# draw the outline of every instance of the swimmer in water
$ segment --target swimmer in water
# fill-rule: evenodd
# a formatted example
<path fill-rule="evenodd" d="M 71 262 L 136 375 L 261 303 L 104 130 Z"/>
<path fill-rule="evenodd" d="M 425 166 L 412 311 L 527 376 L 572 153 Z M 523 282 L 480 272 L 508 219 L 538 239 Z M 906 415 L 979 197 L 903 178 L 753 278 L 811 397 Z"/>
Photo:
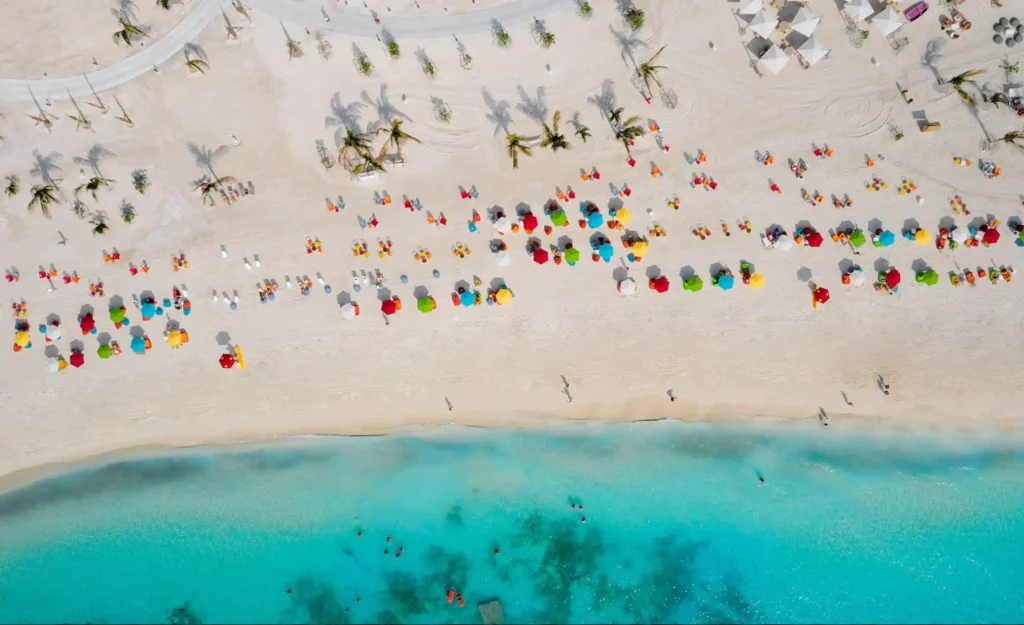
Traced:
<path fill-rule="evenodd" d="M 497 546 L 495 546 L 494 551 L 495 554 L 499 554 L 500 552 L 500 548 Z"/>
<path fill-rule="evenodd" d="M 761 483 L 764 483 L 765 481 L 765 479 L 763 477 L 759 476 L 759 478 L 758 478 Z"/>

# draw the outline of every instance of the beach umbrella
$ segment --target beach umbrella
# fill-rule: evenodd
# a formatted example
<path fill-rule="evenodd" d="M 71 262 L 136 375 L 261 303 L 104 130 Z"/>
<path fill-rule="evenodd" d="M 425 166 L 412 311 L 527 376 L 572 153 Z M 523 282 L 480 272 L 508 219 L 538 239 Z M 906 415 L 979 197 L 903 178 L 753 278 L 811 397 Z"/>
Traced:
<path fill-rule="evenodd" d="M 860 268 L 853 270 L 850 274 L 850 278 L 852 286 L 863 286 L 865 282 L 864 272 Z"/>
<path fill-rule="evenodd" d="M 547 251 L 541 248 L 537 248 L 533 253 L 533 259 L 536 264 L 542 265 L 546 263 L 549 259 L 549 255 Z"/>
<path fill-rule="evenodd" d="M 178 330 L 174 330 L 169 332 L 167 336 L 167 341 L 168 345 L 172 348 L 179 348 L 182 343 L 181 336 L 181 332 Z"/>
<path fill-rule="evenodd" d="M 417 309 L 422 313 L 431 313 L 434 309 L 434 301 L 429 297 L 422 297 L 417 302 Z"/>
<path fill-rule="evenodd" d="M 568 222 L 568 218 L 563 210 L 559 209 L 550 214 L 550 220 L 554 226 L 565 226 Z"/>
<path fill-rule="evenodd" d="M 696 293 L 702 290 L 703 286 L 703 281 L 699 276 L 695 275 L 684 280 L 684 290 Z"/>
<path fill-rule="evenodd" d="M 505 288 L 500 288 L 495 295 L 496 304 L 503 305 L 510 303 L 513 298 L 513 294 L 509 289 Z"/>
<path fill-rule="evenodd" d="M 791 20 L 791 29 L 808 37 L 812 37 L 814 30 L 820 21 L 819 17 L 805 7 L 801 7 Z"/>
<path fill-rule="evenodd" d="M 873 10 L 868 0 L 848 0 L 843 8 L 843 10 L 847 15 L 855 24 L 868 18 L 872 14 Z"/>
<path fill-rule="evenodd" d="M 122 324 L 125 320 L 125 312 L 126 312 L 124 307 L 117 308 L 110 309 L 110 321 L 115 324 Z"/>
<path fill-rule="evenodd" d="M 47 371 L 51 373 L 55 373 L 61 370 L 61 362 L 55 357 L 51 357 L 47 359 Z"/>
<path fill-rule="evenodd" d="M 223 369 L 229 369 L 233 367 L 236 361 L 234 357 L 228 353 L 224 353 L 219 359 L 219 363 Z"/>
<path fill-rule="evenodd" d="M 391 299 L 387 299 L 382 302 L 381 310 L 384 315 L 390 315 L 394 314 L 397 310 L 397 305 L 395 301 Z"/>
<path fill-rule="evenodd" d="M 350 302 L 346 302 L 345 304 L 340 307 L 341 317 L 346 320 L 352 319 L 356 317 L 356 310 L 354 305 Z"/>
<path fill-rule="evenodd" d="M 988 245 L 994 244 L 998 242 L 1000 238 L 1000 233 L 995 229 L 989 229 L 984 232 L 982 240 L 983 244 Z"/>
<path fill-rule="evenodd" d="M 522 219 L 522 226 L 525 231 L 529 233 L 537 229 L 539 225 L 538 218 L 531 213 L 529 213 Z"/>
<path fill-rule="evenodd" d="M 624 226 L 629 224 L 632 220 L 632 216 L 631 211 L 625 208 L 621 208 L 616 211 L 614 218 L 619 224 Z"/>
<path fill-rule="evenodd" d="M 565 249 L 564 257 L 566 261 L 569 265 L 575 265 L 579 261 L 580 257 L 580 252 L 576 247 Z"/>
<path fill-rule="evenodd" d="M 240 346 L 235 345 L 235 358 L 241 370 L 245 370 L 245 362 L 244 357 Z"/>
<path fill-rule="evenodd" d="M 962 228 L 958 227 L 953 229 L 950 235 L 950 239 L 960 244 L 964 243 L 970 238 L 970 234 L 968 228 Z"/>
<path fill-rule="evenodd" d="M 460 302 L 463 307 L 470 307 L 474 305 L 476 299 L 474 293 L 468 290 L 461 292 L 460 297 Z"/>
<path fill-rule="evenodd" d="M 754 15 L 749 24 L 749 29 L 760 37 L 767 38 L 771 35 L 778 23 L 778 19 L 773 14 L 766 10 L 762 9 Z"/>
<path fill-rule="evenodd" d="M 740 6 L 738 12 L 741 15 L 754 15 L 763 10 L 763 0 L 740 0 Z"/>
<path fill-rule="evenodd" d="M 821 287 L 816 287 L 813 292 L 813 300 L 815 304 L 823 304 L 828 302 L 830 298 L 830 294 L 828 290 Z"/>
<path fill-rule="evenodd" d="M 763 288 L 765 280 L 762 274 L 755 273 L 750 276 L 749 281 L 749 286 L 756 290 Z"/>
<path fill-rule="evenodd" d="M 659 293 L 664 293 L 668 291 L 670 286 L 669 280 L 663 276 L 650 280 L 649 285 L 651 289 Z"/>
<path fill-rule="evenodd" d="M 595 229 L 600 228 L 604 223 L 604 218 L 602 214 L 596 211 L 587 216 L 587 223 L 590 228 Z"/>
<path fill-rule="evenodd" d="M 25 348 L 31 344 L 31 339 L 30 334 L 26 331 L 18 331 L 15 335 L 15 345 L 22 348 Z"/>
<path fill-rule="evenodd" d="M 927 245 L 931 240 L 931 236 L 929 232 L 923 229 L 919 229 L 914 235 L 914 239 L 918 244 L 923 245 Z"/>
<path fill-rule="evenodd" d="M 614 247 L 610 243 L 606 242 L 599 247 L 597 251 L 600 258 L 606 262 L 610 262 L 611 259 L 614 255 Z"/>
<path fill-rule="evenodd" d="M 145 339 L 141 336 L 134 336 L 131 341 L 130 345 L 130 349 L 137 354 L 144 354 L 146 350 Z"/>
<path fill-rule="evenodd" d="M 507 250 L 501 250 L 495 254 L 495 258 L 498 265 L 503 267 L 511 264 L 511 256 Z"/>
<path fill-rule="evenodd" d="M 785 66 L 788 62 L 789 58 L 783 50 L 773 43 L 770 48 L 763 53 L 760 58 L 761 63 L 773 74 L 778 74 Z"/>
<path fill-rule="evenodd" d="M 1024 230 L 1022 230 L 1019 235 L 1015 242 L 1015 244 L 1019 247 L 1024 247 Z"/>
<path fill-rule="evenodd" d="M 734 285 L 734 277 L 728 274 L 723 274 L 725 275 L 720 275 L 717 279 L 717 286 L 724 291 L 732 289 Z"/>
<path fill-rule="evenodd" d="M 850 244 L 854 247 L 860 247 L 865 244 L 866 240 L 864 233 L 860 230 L 856 230 L 850 234 L 849 239 Z"/>
<path fill-rule="evenodd" d="M 45 329 L 45 337 L 50 341 L 61 340 L 62 334 L 59 326 L 55 324 L 48 324 Z"/>
<path fill-rule="evenodd" d="M 82 317 L 81 317 L 79 321 L 83 336 L 84 335 L 95 332 L 95 321 L 91 312 Z"/>
<path fill-rule="evenodd" d="M 900 29 L 905 24 L 898 13 L 890 6 L 883 11 L 872 18 L 871 22 L 883 36 L 887 36 Z"/>
<path fill-rule="evenodd" d="M 817 248 L 821 246 L 824 240 L 820 232 L 815 231 L 809 234 L 806 238 L 807 243 L 810 247 Z"/>
<path fill-rule="evenodd" d="M 637 290 L 637 286 L 635 280 L 632 278 L 627 278 L 619 282 L 617 287 L 619 292 L 625 294 L 635 294 Z"/>
<path fill-rule="evenodd" d="M 934 286 L 938 281 L 938 274 L 933 269 L 929 269 L 922 272 L 918 272 L 916 276 L 916 282 L 924 284 L 928 286 Z"/>
<path fill-rule="evenodd" d="M 97 352 L 98 357 L 102 359 L 107 359 L 111 357 L 112 353 L 112 347 L 108 344 L 103 344 L 98 347 Z"/>
<path fill-rule="evenodd" d="M 830 49 L 826 48 L 819 42 L 815 36 L 811 35 L 808 40 L 801 45 L 797 50 L 801 57 L 806 61 L 808 65 L 812 66 L 824 58 L 830 53 Z"/>
<path fill-rule="evenodd" d="M 894 288 L 898 286 L 901 282 L 901 275 L 899 271 L 893 268 L 886 272 L 885 277 L 885 284 L 890 288 Z"/>
<path fill-rule="evenodd" d="M 888 230 L 885 230 L 874 239 L 874 243 L 875 247 L 887 247 L 893 245 L 895 238 L 894 233 Z"/>
<path fill-rule="evenodd" d="M 635 242 L 631 247 L 631 251 L 636 258 L 639 259 L 645 256 L 648 250 L 648 242 L 640 240 Z"/>
<path fill-rule="evenodd" d="M 787 234 L 782 234 L 777 237 L 775 243 L 774 241 L 773 247 L 782 251 L 788 251 L 792 249 L 793 245 L 793 240 L 791 236 Z"/>
<path fill-rule="evenodd" d="M 82 352 L 77 350 L 73 350 L 69 359 L 69 364 L 75 368 L 79 368 L 83 365 L 85 361 L 84 356 Z"/>
<path fill-rule="evenodd" d="M 140 309 L 142 318 L 145 320 L 152 319 L 156 314 L 156 307 L 154 303 L 150 302 L 147 302 L 142 304 Z"/>
<path fill-rule="evenodd" d="M 503 216 L 496 220 L 493 224 L 493 228 L 501 234 L 505 234 L 511 232 L 511 222 L 507 217 Z"/>

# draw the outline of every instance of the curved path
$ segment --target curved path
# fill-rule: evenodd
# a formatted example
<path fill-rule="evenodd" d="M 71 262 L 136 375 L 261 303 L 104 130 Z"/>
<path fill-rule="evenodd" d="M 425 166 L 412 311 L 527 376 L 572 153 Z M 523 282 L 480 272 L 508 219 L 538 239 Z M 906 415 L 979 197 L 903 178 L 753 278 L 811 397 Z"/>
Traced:
<path fill-rule="evenodd" d="M 93 89 L 98 92 L 111 89 L 144 74 L 168 60 L 199 35 L 221 12 L 222 0 L 198 0 L 192 10 L 162 38 L 153 42 L 135 54 L 107 67 L 91 72 L 68 77 L 36 80 L 0 79 L 0 100 L 31 101 L 33 96 L 39 101 L 90 95 Z M 573 0 L 520 0 L 463 14 L 418 17 L 386 17 L 382 24 L 397 38 L 431 38 L 489 30 L 494 19 L 506 26 L 527 21 L 551 11 Z M 246 0 L 246 4 L 269 17 L 314 29 L 358 37 L 372 37 L 380 33 L 380 27 L 368 15 L 332 10 L 317 2 L 296 3 L 292 0 Z M 332 21 L 325 21 L 321 8 L 326 9 Z"/>

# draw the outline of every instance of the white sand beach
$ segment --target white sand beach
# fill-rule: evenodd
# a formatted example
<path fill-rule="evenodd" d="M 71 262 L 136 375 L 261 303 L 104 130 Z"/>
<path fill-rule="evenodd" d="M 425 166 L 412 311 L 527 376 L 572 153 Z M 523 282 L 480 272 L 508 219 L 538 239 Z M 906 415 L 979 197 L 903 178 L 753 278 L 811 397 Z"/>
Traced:
<path fill-rule="evenodd" d="M 993 43 L 993 21 L 1024 15 L 1024 1 L 1005 0 L 1002 9 L 974 0 L 959 7 L 975 27 L 952 40 L 939 27 L 940 5 L 895 33 L 899 51 L 867 20 L 850 37 L 835 2 L 812 0 L 805 5 L 822 19 L 813 34 L 831 54 L 806 70 L 792 57 L 777 75 L 751 60 L 752 32 L 741 31 L 736 2 L 637 0 L 647 24 L 631 34 L 614 1 L 595 0 L 586 19 L 571 0 L 368 2 L 249 0 L 245 17 L 228 2 L 188 0 L 165 11 L 149 1 L 133 9 L 151 34 L 132 48 L 112 42 L 114 2 L 89 2 L 75 8 L 11 0 L 0 11 L 14 37 L 0 52 L 0 176 L 17 176 L 21 186 L 0 211 L 0 265 L 20 272 L 20 282 L 0 282 L 4 302 L 26 300 L 33 348 L 0 353 L 0 475 L 131 447 L 184 445 L 314 433 L 371 434 L 417 424 L 532 427 L 565 420 L 710 419 L 747 415 L 816 419 L 824 409 L 833 428 L 869 420 L 966 432 L 995 428 L 1021 429 L 1024 279 L 954 288 L 948 273 L 1022 264 L 1009 224 L 1022 213 L 1024 151 L 997 139 L 1024 126 L 1021 117 L 980 97 L 1019 80 L 1001 67 L 1021 60 L 1017 49 Z M 523 231 L 504 236 L 513 262 L 500 268 L 487 246 L 497 235 L 486 220 L 496 205 L 512 218 L 523 203 L 547 226 L 544 204 L 571 185 L 577 199 L 564 201 L 570 227 L 534 232 L 545 248 L 568 236 L 584 256 L 576 266 L 533 263 Z M 405 162 L 364 181 L 319 163 L 316 140 L 335 158 L 346 126 L 362 133 L 394 120 L 420 141 L 403 143 Z M 590 230 L 577 227 L 580 201 L 593 201 L 605 213 L 625 182 L 632 229 L 645 238 L 656 222 L 667 232 L 639 263 L 627 263 L 619 232 L 601 228 L 617 249 L 612 263 L 590 262 Z M 899 236 L 914 220 L 933 235 L 952 219 L 962 228 L 990 217 L 1001 221 L 999 243 L 944 251 Z M 190 143 L 214 154 L 212 169 L 256 190 L 233 204 L 204 205 L 192 182 L 210 173 L 192 154 Z M 505 134 L 537 136 L 556 110 L 571 150 L 538 148 L 513 171 Z M 603 110 L 617 107 L 658 125 L 667 153 L 651 131 L 635 141 L 632 168 Z M 820 249 L 764 250 L 759 235 L 775 223 L 792 234 L 803 220 L 826 236 Z M 482 292 L 502 281 L 516 294 L 510 305 L 454 307 L 455 283 L 476 277 Z M 852 249 L 827 237 L 845 221 L 869 233 L 876 219 L 898 236 L 892 247 Z M 151 290 L 159 301 L 184 287 L 193 307 L 142 322 L 131 297 Z M 126 349 L 132 336 L 107 320 L 110 297 L 123 297 L 132 327 L 141 326 L 154 345 L 143 357 Z M 404 308 L 385 324 L 373 284 L 352 290 L 353 273 L 377 271 Z M 25 206 L 45 175 L 58 182 L 65 201 L 51 205 L 51 220 Z M 634 67 L 662 48 L 658 89 L 648 105 Z M 72 189 L 97 175 L 116 181 L 85 201 L 85 219 L 71 212 Z M 48 373 L 47 346 L 69 358 L 73 340 L 82 342 L 85 366 Z M 898 268 L 905 280 L 894 296 L 875 291 L 870 284 L 883 265 Z M 975 68 L 986 70 L 963 87 L 978 100 L 973 111 L 944 80 Z M 247 368 L 224 370 L 217 363 L 227 341 L 244 349 Z M 175 351 L 161 339 L 169 317 L 188 331 L 190 342 Z M 712 287 L 710 271 L 719 263 L 738 277 L 731 292 Z M 82 336 L 75 319 L 84 305 L 94 306 L 98 334 Z M 36 327 L 59 314 L 64 338 L 48 345 Z M 852 262 L 862 266 L 869 284 L 846 287 L 840 275 Z M 100 360 L 96 349 L 106 334 L 126 348 L 121 356 Z M 80 275 L 79 285 L 38 279 L 38 267 Z M 739 283 L 741 260 L 766 279 L 761 291 Z M 278 281 L 275 301 L 261 305 L 255 287 L 266 278 Z M 557 38 L 549 49 L 539 45 L 531 31 L 535 17 Z M 438 308 L 428 315 L 415 310 L 419 287 L 435 298 Z M 641 288 L 628 298 L 615 289 L 626 268 Z M 829 290 L 832 300 L 814 310 L 808 280 Z M 940 275 L 934 288 L 914 283 L 914 272 L 928 266 Z M 664 295 L 647 290 L 647 277 L 661 273 L 672 282 Z M 396 61 L 376 38 L 384 27 L 401 47 Z M 206 74 L 188 72 L 183 46 L 207 63 Z M 146 169 L 151 185 L 143 195 L 131 187 L 133 170 Z M 497 19 L 512 38 L 507 49 L 495 44 L 491 21 Z M 680 275 L 701 275 L 703 292 L 684 292 Z M 28 117 L 40 115 L 32 97 L 54 118 L 50 132 Z M 342 320 L 338 301 L 358 302 L 360 316 Z M 392 240 L 393 257 L 373 256 L 378 237 Z M 368 77 L 355 68 L 356 47 L 374 64 Z M 815 207 L 801 199 L 801 188 L 822 193 L 826 202 Z M 717 190 L 690 187 L 701 172 L 715 178 Z M 109 232 L 92 234 L 96 210 L 107 214 Z M 809 171 L 798 181 L 786 163 L 804 158 Z M 353 240 L 366 239 L 371 258 L 352 257 Z M 961 195 L 972 215 L 955 215 L 948 200 Z M 119 217 L 123 199 L 138 211 L 130 225 Z M 170 258 L 184 252 L 190 268 L 174 273 Z M 320 238 L 325 252 L 306 254 L 306 237 Z M 1003 174 L 989 180 L 978 167 L 993 161 Z M 574 117 L 593 133 L 585 144 L 574 132 Z M 297 292 L 301 274 L 314 281 L 309 298 Z M 89 297 L 88 281 L 102 280 L 104 297 Z M 238 290 L 238 311 L 229 310 L 222 295 Z M 485 217 L 474 234 L 467 230 L 473 209 Z M 854 199 L 843 211 L 832 207 L 832 194 Z M 919 132 L 922 119 L 942 123 L 939 132 Z M 436 116 L 437 98 L 451 111 L 447 124 Z M 378 228 L 361 230 L 358 220 L 376 214 Z M 910 195 L 896 193 L 904 177 L 918 186 Z M 117 248 L 122 260 L 104 264 L 102 251 Z M 834 150 L 828 160 L 814 157 L 814 144 Z M 76 131 L 76 105 L 92 124 Z M 459 186 L 478 189 L 477 199 L 460 199 Z M 392 205 L 374 206 L 376 192 L 391 194 Z M 422 202 L 422 212 L 405 209 L 402 196 Z M 425 265 L 412 257 L 421 246 L 433 255 Z M 465 259 L 450 253 L 457 242 L 472 249 Z M 888 184 L 878 192 L 864 189 L 874 176 Z M 754 156 L 766 150 L 777 160 L 765 167 Z M 428 224 L 427 212 L 447 219 L 445 227 Z M 290 59 L 287 38 L 296 42 L 303 55 Z M 700 225 L 712 231 L 707 241 L 691 234 Z M 318 52 L 318 39 L 330 43 L 329 59 Z M 425 57 L 437 68 L 432 79 L 422 69 Z M 241 31 L 228 42 L 225 19 Z M 888 397 L 878 387 L 879 374 L 892 386 Z M 473 61 L 461 68 L 459 42 Z M 600 182 L 579 177 L 596 166 Z M 686 163 L 702 149 L 707 163 Z M 345 209 L 326 210 L 341 195 Z M 326 296 L 316 274 L 334 289 Z"/>

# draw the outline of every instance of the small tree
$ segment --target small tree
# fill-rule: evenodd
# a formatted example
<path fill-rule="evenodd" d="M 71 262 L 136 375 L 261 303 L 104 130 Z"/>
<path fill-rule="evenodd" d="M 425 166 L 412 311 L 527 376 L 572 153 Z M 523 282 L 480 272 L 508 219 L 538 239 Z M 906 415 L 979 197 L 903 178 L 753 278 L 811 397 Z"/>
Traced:
<path fill-rule="evenodd" d="M 401 52 L 399 44 L 393 40 L 389 40 L 386 45 L 388 53 L 393 59 L 399 59 Z"/>
<path fill-rule="evenodd" d="M 511 37 L 508 33 L 503 26 L 498 26 L 496 31 L 495 36 L 497 43 L 500 47 L 506 48 L 510 46 L 512 41 Z"/>
<path fill-rule="evenodd" d="M 87 215 L 87 208 L 84 202 L 76 198 L 73 201 L 71 209 L 74 215 L 80 219 L 84 219 Z"/>
<path fill-rule="evenodd" d="M 1024 141 L 1024 132 L 1018 131 L 1012 131 L 1003 135 L 1003 137 L 999 138 L 998 141 L 1019 147 L 1023 147 L 1017 142 Z"/>
<path fill-rule="evenodd" d="M 125 199 L 123 199 L 120 208 L 121 217 L 125 224 L 130 224 L 136 216 L 136 211 L 133 205 Z"/>
<path fill-rule="evenodd" d="M 549 126 L 546 122 L 542 124 L 543 132 L 543 138 L 541 143 L 541 147 L 549 147 L 555 152 L 561 149 L 570 149 L 570 145 L 565 138 L 564 134 L 559 132 L 559 127 L 561 116 L 560 111 L 555 111 L 553 115 L 552 124 Z"/>
<path fill-rule="evenodd" d="M 40 209 L 41 213 L 48 219 L 50 218 L 50 208 L 51 204 L 61 202 L 56 195 L 58 191 L 56 186 L 52 184 L 32 186 L 31 193 L 32 196 L 27 207 L 31 213 L 37 205 Z"/>
<path fill-rule="evenodd" d="M 466 52 L 460 52 L 460 64 L 464 69 L 468 70 L 471 68 L 473 60 L 471 56 Z"/>
<path fill-rule="evenodd" d="M 94 200 L 98 200 L 98 196 L 97 192 L 100 187 L 108 187 L 116 181 L 110 179 L 99 177 L 92 177 L 89 181 L 76 187 L 73 192 L 76 199 L 82 191 L 88 191 L 93 196 Z"/>
<path fill-rule="evenodd" d="M 157 0 L 157 6 L 165 10 L 171 10 L 171 6 L 174 0 Z"/>
<path fill-rule="evenodd" d="M 532 156 L 532 150 L 527 144 L 528 139 L 525 136 L 516 134 L 507 134 L 508 148 L 508 154 L 512 160 L 513 168 L 517 170 L 519 163 L 519 155 Z"/>
<path fill-rule="evenodd" d="M 641 63 L 638 68 L 639 77 L 644 81 L 648 94 L 654 94 L 649 84 L 652 80 L 661 88 L 662 86 L 657 77 L 658 72 L 667 68 L 664 66 L 654 64 L 657 59 L 666 47 L 662 46 L 657 52 L 646 61 Z"/>
<path fill-rule="evenodd" d="M 316 148 L 321 164 L 326 168 L 324 169 L 329 170 L 335 165 L 335 160 L 326 148 L 323 141 L 318 139 L 316 142 Z"/>
<path fill-rule="evenodd" d="M 436 68 L 432 61 L 427 59 L 423 62 L 422 67 L 424 74 L 430 78 L 434 78 L 436 74 Z"/>
<path fill-rule="evenodd" d="M 634 31 L 643 27 L 645 22 L 645 12 L 635 6 L 626 11 L 623 17 L 627 25 Z"/>
<path fill-rule="evenodd" d="M 580 138 L 585 144 L 591 136 L 591 132 L 587 126 L 581 124 L 577 126 L 574 134 Z"/>
<path fill-rule="evenodd" d="M 147 172 L 145 169 L 137 169 L 132 172 L 132 180 L 133 186 L 140 194 L 144 194 L 150 185 Z"/>
<path fill-rule="evenodd" d="M 370 76 L 373 70 L 373 66 L 369 59 L 364 54 L 358 58 L 357 63 L 357 68 L 359 73 L 365 76 Z"/>
<path fill-rule="evenodd" d="M 969 70 L 955 76 L 947 81 L 963 101 L 971 107 L 976 107 L 976 102 L 974 97 L 965 90 L 964 85 L 969 84 L 977 86 L 976 81 L 972 79 L 986 72 L 983 68 L 982 70 Z"/>
<path fill-rule="evenodd" d="M 582 0 L 578 6 L 578 10 L 579 14 L 583 17 L 589 17 L 592 12 L 592 8 L 590 4 L 587 0 Z"/>
<path fill-rule="evenodd" d="M 540 41 L 541 45 L 545 48 L 550 48 L 556 42 L 556 38 L 554 34 L 549 31 L 545 31 L 540 34 Z"/>
<path fill-rule="evenodd" d="M 1008 101 L 1006 94 L 1002 92 L 998 92 L 986 97 L 986 101 L 992 105 L 997 108 L 1001 105 L 1009 106 Z"/>
<path fill-rule="evenodd" d="M 20 187 L 20 179 L 15 175 L 11 175 L 6 178 L 7 182 L 4 192 L 8 197 L 12 197 L 18 194 Z"/>
<path fill-rule="evenodd" d="M 93 226 L 92 232 L 93 236 L 105 234 L 109 230 L 109 226 L 106 221 L 102 216 L 97 214 L 88 222 Z"/>
<path fill-rule="evenodd" d="M 121 29 L 115 32 L 113 36 L 114 42 L 123 41 L 131 48 L 133 45 L 132 40 L 134 36 L 145 36 L 141 30 L 131 24 L 125 19 L 121 17 L 118 22 L 121 27 Z"/>
<path fill-rule="evenodd" d="M 196 73 L 205 74 L 206 70 L 208 70 L 210 66 L 207 62 L 201 59 L 191 59 L 186 62 L 186 66 L 189 70 L 190 73 Z"/>
<path fill-rule="evenodd" d="M 287 48 L 289 56 L 289 59 L 300 58 L 303 54 L 299 42 L 289 39 L 286 43 Z"/>

